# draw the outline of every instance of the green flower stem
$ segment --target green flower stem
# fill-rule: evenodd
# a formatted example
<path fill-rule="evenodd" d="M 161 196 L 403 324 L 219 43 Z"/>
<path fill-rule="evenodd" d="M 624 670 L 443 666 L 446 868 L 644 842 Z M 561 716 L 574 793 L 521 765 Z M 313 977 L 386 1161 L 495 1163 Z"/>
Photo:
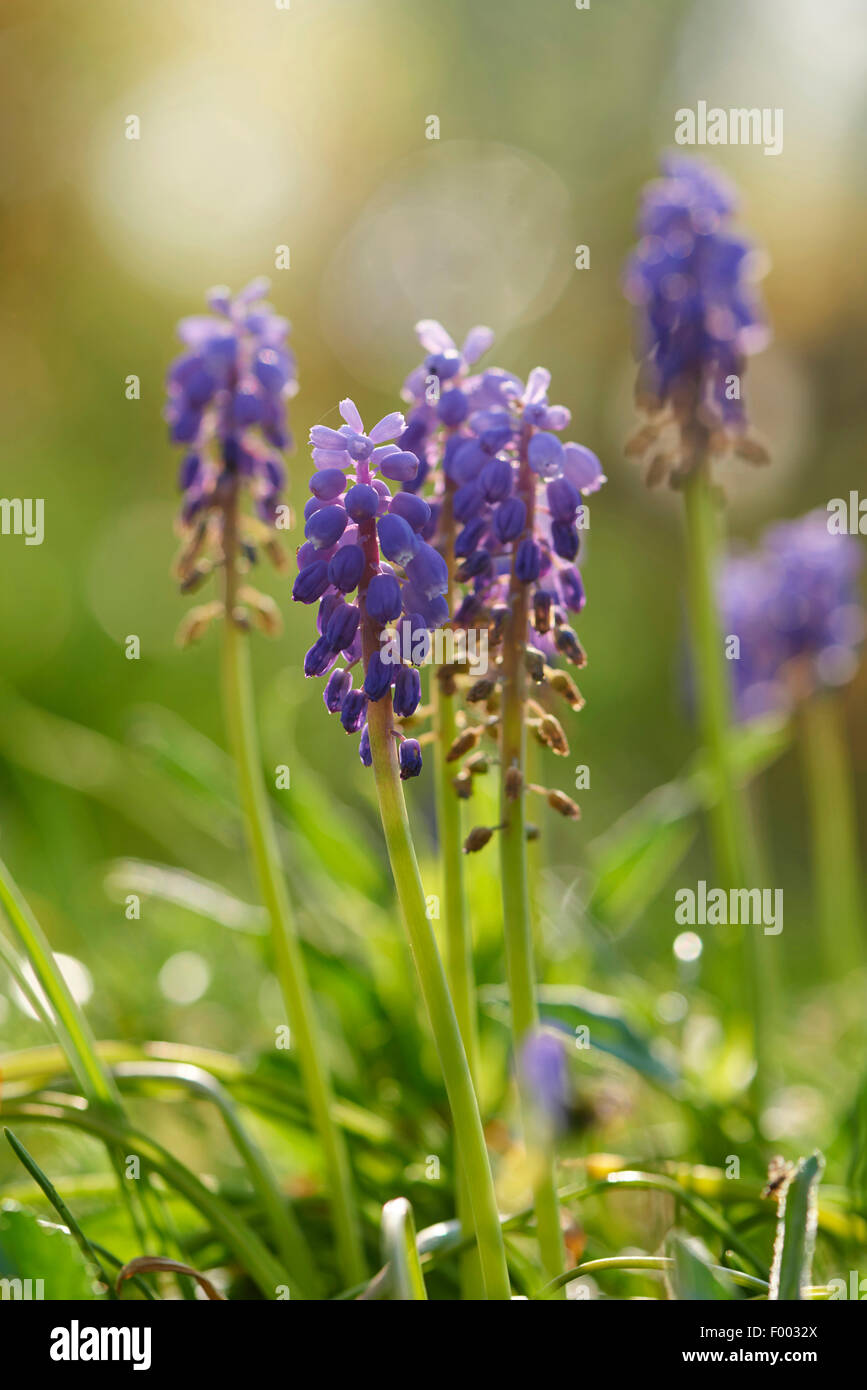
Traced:
<path fill-rule="evenodd" d="M 685 483 L 687 566 L 687 581 L 701 736 L 719 793 L 708 813 L 713 854 L 723 889 L 759 887 L 759 870 L 746 829 L 747 817 L 736 782 L 732 759 L 730 682 L 715 592 L 721 553 L 719 517 L 708 473 L 706 439 L 697 426 L 698 437 L 695 442 L 699 462 Z M 761 1111 L 767 1080 L 767 1042 L 759 963 L 758 928 L 743 927 L 745 968 L 755 1065 L 753 1094 L 757 1112 Z"/>
<path fill-rule="evenodd" d="M 354 1205 L 348 1155 L 343 1135 L 333 1117 L 333 1096 L 312 995 L 283 875 L 263 774 L 255 720 L 253 691 L 247 633 L 235 621 L 237 526 L 236 501 L 226 507 L 224 542 L 225 567 L 225 613 L 223 651 L 223 693 L 230 743 L 237 770 L 241 803 L 248 843 L 264 905 L 268 913 L 276 971 L 314 1123 L 323 1150 L 340 1268 L 344 1279 L 351 1284 L 365 1278 L 366 1269 Z"/>
<path fill-rule="evenodd" d="M 472 1079 L 476 1085 L 478 1061 L 478 1031 L 472 937 L 468 916 L 464 880 L 460 803 L 452 784 L 454 769 L 446 760 L 446 754 L 458 734 L 455 709 L 455 697 L 435 672 L 431 678 L 434 730 L 434 766 L 436 808 L 442 879 L 442 909 L 445 932 L 447 977 Z M 449 604 L 453 612 L 455 522 L 453 512 L 454 482 L 447 480 L 439 518 L 439 532 L 449 573 Z M 477 1253 L 473 1247 L 461 1259 L 461 1283 L 464 1299 L 478 1298 L 482 1285 Z M 467 1226 L 471 1220 L 471 1202 L 466 1176 L 460 1163 L 457 1182 L 457 1214 Z"/>
<path fill-rule="evenodd" d="M 842 974 L 865 964 L 865 928 L 858 843 L 857 816 L 841 701 L 837 694 L 818 694 L 804 702 L 800 712 L 800 731 L 811 824 L 816 908 L 823 946 L 835 974 Z"/>
<path fill-rule="evenodd" d="M 382 823 L 392 871 L 415 965 L 440 1059 L 453 1120 L 457 1145 L 469 1187 L 474 1223 L 486 1292 L 489 1299 L 510 1299 L 510 1285 L 491 1172 L 480 1115 L 464 1047 L 433 930 L 426 914 L 425 898 L 412 841 L 398 768 L 390 697 L 386 697 L 369 705 L 368 722 L 373 766 Z"/>
<path fill-rule="evenodd" d="M 551 1152 L 546 1145 L 533 1144 L 533 1100 L 522 1083 L 520 1060 L 524 1043 L 539 1024 L 528 876 L 525 807 L 526 757 L 526 674 L 524 660 L 528 622 L 528 589 L 512 572 L 507 619 L 505 624 L 501 678 L 500 815 L 499 845 L 507 974 L 510 998 L 512 1035 L 525 1145 L 534 1170 L 533 1194 L 538 1238 L 543 1269 L 552 1280 L 563 1271 L 564 1249 Z M 518 491 L 527 509 L 526 534 L 533 534 L 536 481 L 526 461 L 526 440 L 522 444 Z M 517 773 L 522 782 L 516 794 L 513 788 Z"/>

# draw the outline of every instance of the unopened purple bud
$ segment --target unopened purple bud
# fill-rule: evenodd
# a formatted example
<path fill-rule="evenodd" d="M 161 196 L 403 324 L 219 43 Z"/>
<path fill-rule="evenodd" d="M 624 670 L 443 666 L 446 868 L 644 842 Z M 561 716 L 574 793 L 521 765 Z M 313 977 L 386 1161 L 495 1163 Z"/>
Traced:
<path fill-rule="evenodd" d="M 426 501 L 413 493 L 405 492 L 400 492 L 391 501 L 388 512 L 401 516 L 415 532 L 422 532 L 430 518 L 431 512 L 430 507 Z"/>
<path fill-rule="evenodd" d="M 361 522 L 376 516 L 380 503 L 380 497 L 375 488 L 367 484 L 359 483 L 349 489 L 344 499 L 344 504 L 349 517 L 355 522 Z"/>
<path fill-rule="evenodd" d="M 322 501 L 329 502 L 340 495 L 346 486 L 346 476 L 342 469 L 336 468 L 323 468 L 313 474 L 309 482 L 309 488 L 311 493 Z"/>
<path fill-rule="evenodd" d="M 400 744 L 398 757 L 401 781 L 418 776 L 422 769 L 422 756 L 419 742 L 415 739 L 405 739 Z"/>
<path fill-rule="evenodd" d="M 352 459 L 357 462 L 368 460 L 373 452 L 374 446 L 371 440 L 366 436 L 354 433 L 346 433 L 346 449 Z"/>
<path fill-rule="evenodd" d="M 573 567 L 569 567 L 560 570 L 558 577 L 559 585 L 565 606 L 572 612 L 579 613 L 583 611 L 586 601 L 586 595 L 580 571 Z"/>
<path fill-rule="evenodd" d="M 390 688 L 395 672 L 394 664 L 385 662 L 378 651 L 374 651 L 370 657 L 364 680 L 364 692 L 371 701 L 375 702 L 383 698 Z"/>
<path fill-rule="evenodd" d="M 380 472 L 387 478 L 397 481 L 408 482 L 415 480 L 419 469 L 419 460 L 415 454 L 404 451 L 398 451 L 387 455 L 379 465 Z"/>
<path fill-rule="evenodd" d="M 458 534 L 455 541 L 455 556 L 464 557 L 470 554 L 476 547 L 487 527 L 487 520 L 483 517 L 476 517 L 467 523 Z"/>
<path fill-rule="evenodd" d="M 580 539 L 579 534 L 575 526 L 568 522 L 554 520 L 551 527 L 552 542 L 555 553 L 563 559 L 571 561 L 575 559 L 580 547 Z"/>
<path fill-rule="evenodd" d="M 491 503 L 499 502 L 506 498 L 511 492 L 513 477 L 513 468 L 508 459 L 494 458 L 483 469 L 479 477 L 479 485 L 486 500 Z"/>
<path fill-rule="evenodd" d="M 198 433 L 202 417 L 201 410 L 185 406 L 178 411 L 172 420 L 170 433 L 172 441 L 178 443 L 188 443 L 194 440 Z"/>
<path fill-rule="evenodd" d="M 448 586 L 448 567 L 442 555 L 432 547 L 423 542 L 419 542 L 417 550 L 412 559 L 408 561 L 404 567 L 413 587 L 421 592 L 429 600 L 446 593 Z"/>
<path fill-rule="evenodd" d="M 456 435 L 451 437 L 444 452 L 443 465 L 445 475 L 459 484 L 469 483 L 475 479 L 490 457 L 481 447 L 478 441 L 471 438 L 465 439 Z"/>
<path fill-rule="evenodd" d="M 461 365 L 461 354 L 455 349 L 448 349 L 441 352 L 430 354 L 425 361 L 425 368 L 428 373 L 437 376 L 441 380 L 449 380 L 457 374 Z"/>
<path fill-rule="evenodd" d="M 329 584 L 329 564 L 324 560 L 317 560 L 300 570 L 295 580 L 292 593 L 293 600 L 308 604 L 315 602 L 322 596 Z"/>
<path fill-rule="evenodd" d="M 418 665 L 424 664 L 429 658 L 431 647 L 431 638 L 425 617 L 420 612 L 410 612 L 401 621 L 398 627 L 398 636 L 401 656 L 403 660 Z"/>
<path fill-rule="evenodd" d="M 442 393 L 437 406 L 437 415 L 441 422 L 448 427 L 454 428 L 463 422 L 467 415 L 469 407 L 466 395 L 458 387 L 454 387 Z"/>
<path fill-rule="evenodd" d="M 304 663 L 304 673 L 306 677 L 315 677 L 323 675 L 337 661 L 337 653 L 332 647 L 326 636 L 321 636 L 305 654 Z"/>
<path fill-rule="evenodd" d="M 496 533 L 501 542 L 505 543 L 517 539 L 525 529 L 526 521 L 526 508 L 524 503 L 521 499 L 512 497 L 507 499 L 496 508 L 493 517 L 493 525 Z"/>
<path fill-rule="evenodd" d="M 361 728 L 365 718 L 368 701 L 366 694 L 361 690 L 351 689 L 345 694 L 340 713 L 340 718 L 342 726 L 347 733 L 357 733 Z"/>
<path fill-rule="evenodd" d="M 527 457 L 530 468 L 542 477 L 552 477 L 562 470 L 564 452 L 562 442 L 553 434 L 546 431 L 539 431 L 533 434 L 528 446 Z"/>
<path fill-rule="evenodd" d="M 381 573 L 371 577 L 365 595 L 365 603 L 368 614 L 376 623 L 383 624 L 391 622 L 399 616 L 402 610 L 402 598 L 399 584 L 394 575 Z"/>
<path fill-rule="evenodd" d="M 573 522 L 581 503 L 581 495 L 569 480 L 564 475 L 548 483 L 546 491 L 548 504 L 553 518 L 558 521 Z"/>
<path fill-rule="evenodd" d="M 537 1029 L 526 1037 L 521 1049 L 519 1064 L 526 1089 L 543 1115 L 558 1129 L 563 1122 L 568 1103 L 568 1074 L 564 1046 L 558 1039 L 541 1029 Z"/>
<path fill-rule="evenodd" d="M 366 767 L 372 766 L 372 753 L 370 743 L 369 727 L 366 722 L 362 729 L 359 744 L 359 757 L 362 763 Z"/>
<path fill-rule="evenodd" d="M 501 423 L 494 424 L 482 430 L 479 436 L 479 444 L 485 452 L 492 455 L 496 454 L 508 444 L 512 437 L 512 427 L 506 416 Z"/>
<path fill-rule="evenodd" d="M 351 592 L 359 583 L 365 567 L 364 553 L 360 546 L 352 544 L 346 544 L 340 546 L 329 562 L 328 569 L 328 581 L 344 593 Z"/>
<path fill-rule="evenodd" d="M 419 673 L 413 666 L 400 665 L 395 676 L 393 703 L 395 715 L 399 717 L 408 717 L 414 714 L 420 702 L 421 696 L 421 681 Z"/>
<path fill-rule="evenodd" d="M 305 535 L 317 548 L 333 546 L 338 540 L 347 526 L 347 512 L 341 504 L 330 503 L 317 510 L 307 521 L 305 527 Z"/>
<path fill-rule="evenodd" d="M 526 584 L 535 582 L 539 577 L 541 566 L 541 550 L 537 542 L 530 537 L 526 537 L 519 542 L 515 557 L 515 574 L 519 581 Z"/>
<path fill-rule="evenodd" d="M 458 576 L 461 582 L 466 582 L 487 573 L 491 570 L 492 562 L 490 553 L 485 548 L 478 548 L 463 563 L 458 572 Z"/>
<path fill-rule="evenodd" d="M 563 473 L 578 491 L 587 494 L 595 493 L 607 480 L 598 458 L 589 448 L 573 442 L 567 442 L 564 446 Z"/>
<path fill-rule="evenodd" d="M 462 522 L 466 522 L 477 515 L 483 506 L 484 500 L 479 484 L 475 480 L 458 486 L 453 498 L 453 511 L 456 519 Z"/>
<path fill-rule="evenodd" d="M 180 491 L 185 491 L 194 484 L 200 482 L 203 471 L 200 456 L 194 452 L 185 456 L 180 467 L 178 479 L 178 486 Z"/>
<path fill-rule="evenodd" d="M 345 651 L 351 644 L 359 624 L 360 616 L 359 609 L 353 605 L 342 603 L 336 606 L 329 619 L 323 634 L 333 651 Z"/>
<path fill-rule="evenodd" d="M 337 668 L 330 675 L 323 693 L 324 704 L 330 713 L 335 713 L 341 710 L 346 696 L 352 688 L 352 679 L 349 671 L 342 668 Z"/>
<path fill-rule="evenodd" d="M 397 514 L 391 512 L 379 519 L 377 527 L 381 550 L 388 560 L 404 566 L 410 561 L 421 543 L 406 520 Z"/>

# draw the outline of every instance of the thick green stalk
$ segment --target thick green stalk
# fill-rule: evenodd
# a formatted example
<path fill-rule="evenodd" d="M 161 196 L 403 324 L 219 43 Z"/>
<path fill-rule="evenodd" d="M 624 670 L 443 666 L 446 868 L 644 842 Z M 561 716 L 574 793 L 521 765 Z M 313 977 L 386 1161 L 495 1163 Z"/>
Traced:
<path fill-rule="evenodd" d="M 538 1014 L 527 860 L 525 808 L 526 753 L 525 711 L 526 697 L 526 674 L 524 660 L 528 622 L 527 587 L 512 573 L 507 620 L 505 624 L 501 678 L 500 817 L 499 843 L 505 944 L 514 1057 L 517 1076 L 525 1144 L 534 1172 L 533 1190 L 538 1240 L 543 1267 L 549 1279 L 555 1279 L 564 1269 L 564 1248 L 553 1171 L 553 1158 L 547 1146 L 533 1142 L 533 1097 L 527 1094 L 522 1077 L 521 1056 L 526 1041 L 538 1025 Z M 518 489 L 527 509 L 527 533 L 531 535 L 534 523 L 535 479 L 526 463 L 526 442 L 522 447 Z"/>
<path fill-rule="evenodd" d="M 235 620 L 236 503 L 227 505 L 224 544 L 226 559 L 226 607 L 223 648 L 223 685 L 226 721 L 237 772 L 246 834 L 263 901 L 269 917 L 276 970 L 313 1119 L 324 1154 L 341 1273 L 347 1284 L 361 1281 L 366 1272 L 353 1198 L 349 1163 L 344 1137 L 333 1117 L 333 1097 L 313 999 L 283 875 L 263 774 L 255 720 L 253 691 L 247 635 Z"/>
<path fill-rule="evenodd" d="M 719 519 L 707 467 L 705 440 L 696 438 L 697 465 L 685 484 L 687 571 L 690 622 L 696 674 L 699 722 L 702 739 L 716 783 L 717 795 L 709 811 L 709 826 L 714 857 L 724 890 L 761 887 L 757 877 L 759 871 L 746 828 L 746 810 L 736 783 L 731 751 L 731 711 L 730 682 L 717 603 L 716 588 L 721 552 Z M 767 1043 L 758 955 L 758 926 L 743 927 L 745 968 L 755 1061 L 753 1095 L 760 1114 L 767 1080 Z"/>
<path fill-rule="evenodd" d="M 399 775 L 390 697 L 386 697 L 368 706 L 368 728 L 381 818 L 392 871 L 415 965 L 442 1067 L 460 1157 L 468 1181 L 474 1223 L 487 1296 L 492 1299 L 510 1299 L 509 1279 L 491 1172 L 478 1105 L 461 1036 L 433 930 L 426 913 L 425 898 L 415 854 Z"/>
<path fill-rule="evenodd" d="M 478 1032 L 472 938 L 465 893 L 460 804 L 452 784 L 454 769 L 446 760 L 446 755 L 457 735 L 455 697 L 435 672 L 430 680 L 434 717 L 434 768 L 436 809 L 441 868 L 442 908 L 445 935 L 447 976 L 474 1086 L 477 1080 Z M 450 608 L 453 612 L 454 554 L 455 527 L 452 504 L 454 484 L 448 479 L 442 502 L 438 527 L 442 551 L 448 567 Z M 461 1285 L 464 1299 L 478 1298 L 482 1287 L 477 1251 L 474 1246 L 461 1256 Z M 459 1162 L 457 1181 L 457 1207 L 459 1217 L 466 1226 L 471 1222 L 470 1196 L 463 1165 Z"/>
<path fill-rule="evenodd" d="M 811 827 L 816 910 L 823 949 L 835 974 L 843 974 L 864 964 L 866 946 L 856 809 L 840 696 L 833 694 L 818 694 L 804 703 L 800 714 L 804 770 L 807 788 Z"/>

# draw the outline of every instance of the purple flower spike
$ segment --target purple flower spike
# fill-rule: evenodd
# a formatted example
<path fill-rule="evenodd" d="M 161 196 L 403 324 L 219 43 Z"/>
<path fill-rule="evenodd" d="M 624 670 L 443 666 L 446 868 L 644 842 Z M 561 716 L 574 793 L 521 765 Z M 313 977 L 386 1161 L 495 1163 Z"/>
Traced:
<path fill-rule="evenodd" d="M 415 739 L 405 739 L 399 746 L 399 767 L 401 781 L 418 776 L 422 769 L 422 756 L 419 742 Z"/>

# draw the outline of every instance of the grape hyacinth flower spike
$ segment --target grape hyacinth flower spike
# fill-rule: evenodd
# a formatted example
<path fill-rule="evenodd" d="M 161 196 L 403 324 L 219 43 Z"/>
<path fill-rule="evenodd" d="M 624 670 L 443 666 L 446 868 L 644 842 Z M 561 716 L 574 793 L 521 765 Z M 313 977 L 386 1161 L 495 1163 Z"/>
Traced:
<path fill-rule="evenodd" d="M 636 388 L 636 403 L 645 420 L 626 448 L 629 455 L 645 460 L 648 486 L 667 480 L 678 487 L 709 458 L 721 458 L 733 452 L 751 463 L 766 463 L 768 453 L 749 428 L 741 389 L 747 358 L 765 347 L 769 336 L 754 287 L 758 257 L 748 240 L 730 230 L 737 199 L 733 187 L 717 170 L 697 159 L 670 155 L 662 160 L 662 176 L 645 189 L 639 220 L 640 241 L 627 263 L 623 289 L 636 310 L 637 352 L 642 361 Z"/>
<path fill-rule="evenodd" d="M 280 570 L 286 566 L 276 533 L 289 523 L 289 512 L 281 500 L 286 477 L 282 453 L 291 443 L 286 421 L 286 402 L 297 390 L 294 358 L 285 345 L 290 325 L 263 302 L 268 281 L 256 280 L 234 297 L 222 287 L 207 296 L 213 314 L 183 319 L 178 328 L 186 349 L 168 370 L 166 415 L 172 440 L 186 450 L 179 477 L 183 500 L 180 522 L 184 545 L 177 566 L 183 592 L 197 588 L 214 570 L 222 577 L 222 598 L 193 611 L 180 629 L 184 643 L 202 635 L 213 618 L 224 616 L 222 657 L 225 716 L 237 774 L 248 847 L 270 923 L 273 954 L 292 1039 L 323 1155 L 340 1271 L 347 1286 L 360 1282 L 366 1274 L 344 1136 L 334 1119 L 334 1099 L 319 1026 L 283 872 L 262 771 L 247 637 L 251 624 L 273 634 L 278 628 L 277 605 L 242 582 L 247 571 L 264 551 Z M 284 1201 L 278 1200 L 275 1208 L 281 1252 L 297 1286 L 311 1290 L 317 1281 L 305 1244 Z"/>
<path fill-rule="evenodd" d="M 639 216 L 640 241 L 625 267 L 624 289 L 635 310 L 640 366 L 635 400 L 646 419 L 627 447 L 628 454 L 649 460 L 646 478 L 650 485 L 665 478 L 683 492 L 686 512 L 687 582 L 702 741 L 720 793 L 708 814 L 717 871 L 727 891 L 758 881 L 759 872 L 732 763 L 729 677 L 716 595 L 721 556 L 720 497 L 711 474 L 712 463 L 734 453 L 754 463 L 766 462 L 768 454 L 749 431 L 741 389 L 746 360 L 769 339 L 751 283 L 755 254 L 749 241 L 730 230 L 737 197 L 727 179 L 700 160 L 670 155 L 662 161 L 663 177 L 646 188 Z M 766 1071 L 764 1010 L 754 939 L 747 932 L 745 941 L 755 1057 L 754 1102 L 760 1112 Z"/>
<path fill-rule="evenodd" d="M 846 720 L 845 689 L 858 673 L 867 620 L 859 583 L 863 562 L 863 549 L 853 535 L 835 531 L 827 510 L 818 509 L 795 520 L 775 524 L 766 531 L 757 550 L 729 555 L 719 578 L 719 597 L 726 633 L 738 639 L 738 659 L 731 662 L 737 718 L 746 721 L 765 715 L 790 716 L 801 747 L 812 835 L 816 933 L 832 973 L 839 977 L 859 968 L 864 959 L 865 923 L 857 814 Z"/>
<path fill-rule="evenodd" d="M 366 434 L 357 407 L 348 399 L 339 403 L 343 427 L 314 426 L 310 436 L 315 471 L 310 480 L 311 497 L 305 509 L 305 542 L 299 549 L 293 599 L 317 606 L 318 637 L 304 657 L 305 676 L 329 677 L 323 694 L 327 710 L 338 715 L 347 733 L 360 733 L 360 759 L 369 766 L 369 739 L 365 721 L 369 705 L 390 696 L 395 717 L 410 720 L 422 698 L 418 667 L 428 658 L 431 631 L 448 619 L 448 575 L 442 556 L 422 538 L 431 514 L 428 504 L 412 493 L 392 491 L 390 484 L 414 482 L 420 469 L 417 456 L 392 442 L 406 429 L 403 416 L 397 411 L 383 418 Z M 401 779 L 412 778 L 422 770 L 419 743 L 395 731 Z"/>
<path fill-rule="evenodd" d="M 215 569 L 223 570 L 226 603 L 216 601 L 190 612 L 178 636 L 183 643 L 201 637 L 212 619 L 223 615 L 226 604 L 235 623 L 253 623 L 270 634 L 279 628 L 279 613 L 273 601 L 248 586 L 239 589 L 238 580 L 264 553 L 278 569 L 285 569 L 286 558 L 277 540 L 277 532 L 291 525 L 289 507 L 281 500 L 287 477 L 282 455 L 292 442 L 286 423 L 286 402 L 298 391 L 295 358 L 285 343 L 291 326 L 263 301 L 269 282 L 257 279 L 233 297 L 224 286 L 211 290 L 207 298 L 212 314 L 182 318 L 177 331 L 186 348 L 168 370 L 166 415 L 172 441 L 185 449 L 178 477 L 183 500 L 178 522 L 183 544 L 176 568 L 183 592 L 195 592 Z"/>
<path fill-rule="evenodd" d="M 347 732 L 360 734 L 360 761 L 373 769 L 381 821 L 401 911 L 444 1076 L 461 1162 L 466 1175 L 481 1270 L 487 1298 L 509 1299 L 510 1287 L 489 1159 L 469 1065 L 427 909 L 404 800 L 402 783 L 422 771 L 421 743 L 398 730 L 394 720 L 413 717 L 422 691 L 417 667 L 428 657 L 431 631 L 448 620 L 446 561 L 423 537 L 431 516 L 427 503 L 410 491 L 392 491 L 392 484 L 413 485 L 419 474 L 419 456 L 393 443 L 407 427 L 401 413 L 390 413 L 366 432 L 358 408 L 349 398 L 340 402 L 341 427 L 315 426 L 310 434 L 314 466 L 293 598 L 317 606 L 318 637 L 306 654 L 304 667 L 307 677 L 328 677 L 323 696 L 328 711 L 338 715 Z"/>

